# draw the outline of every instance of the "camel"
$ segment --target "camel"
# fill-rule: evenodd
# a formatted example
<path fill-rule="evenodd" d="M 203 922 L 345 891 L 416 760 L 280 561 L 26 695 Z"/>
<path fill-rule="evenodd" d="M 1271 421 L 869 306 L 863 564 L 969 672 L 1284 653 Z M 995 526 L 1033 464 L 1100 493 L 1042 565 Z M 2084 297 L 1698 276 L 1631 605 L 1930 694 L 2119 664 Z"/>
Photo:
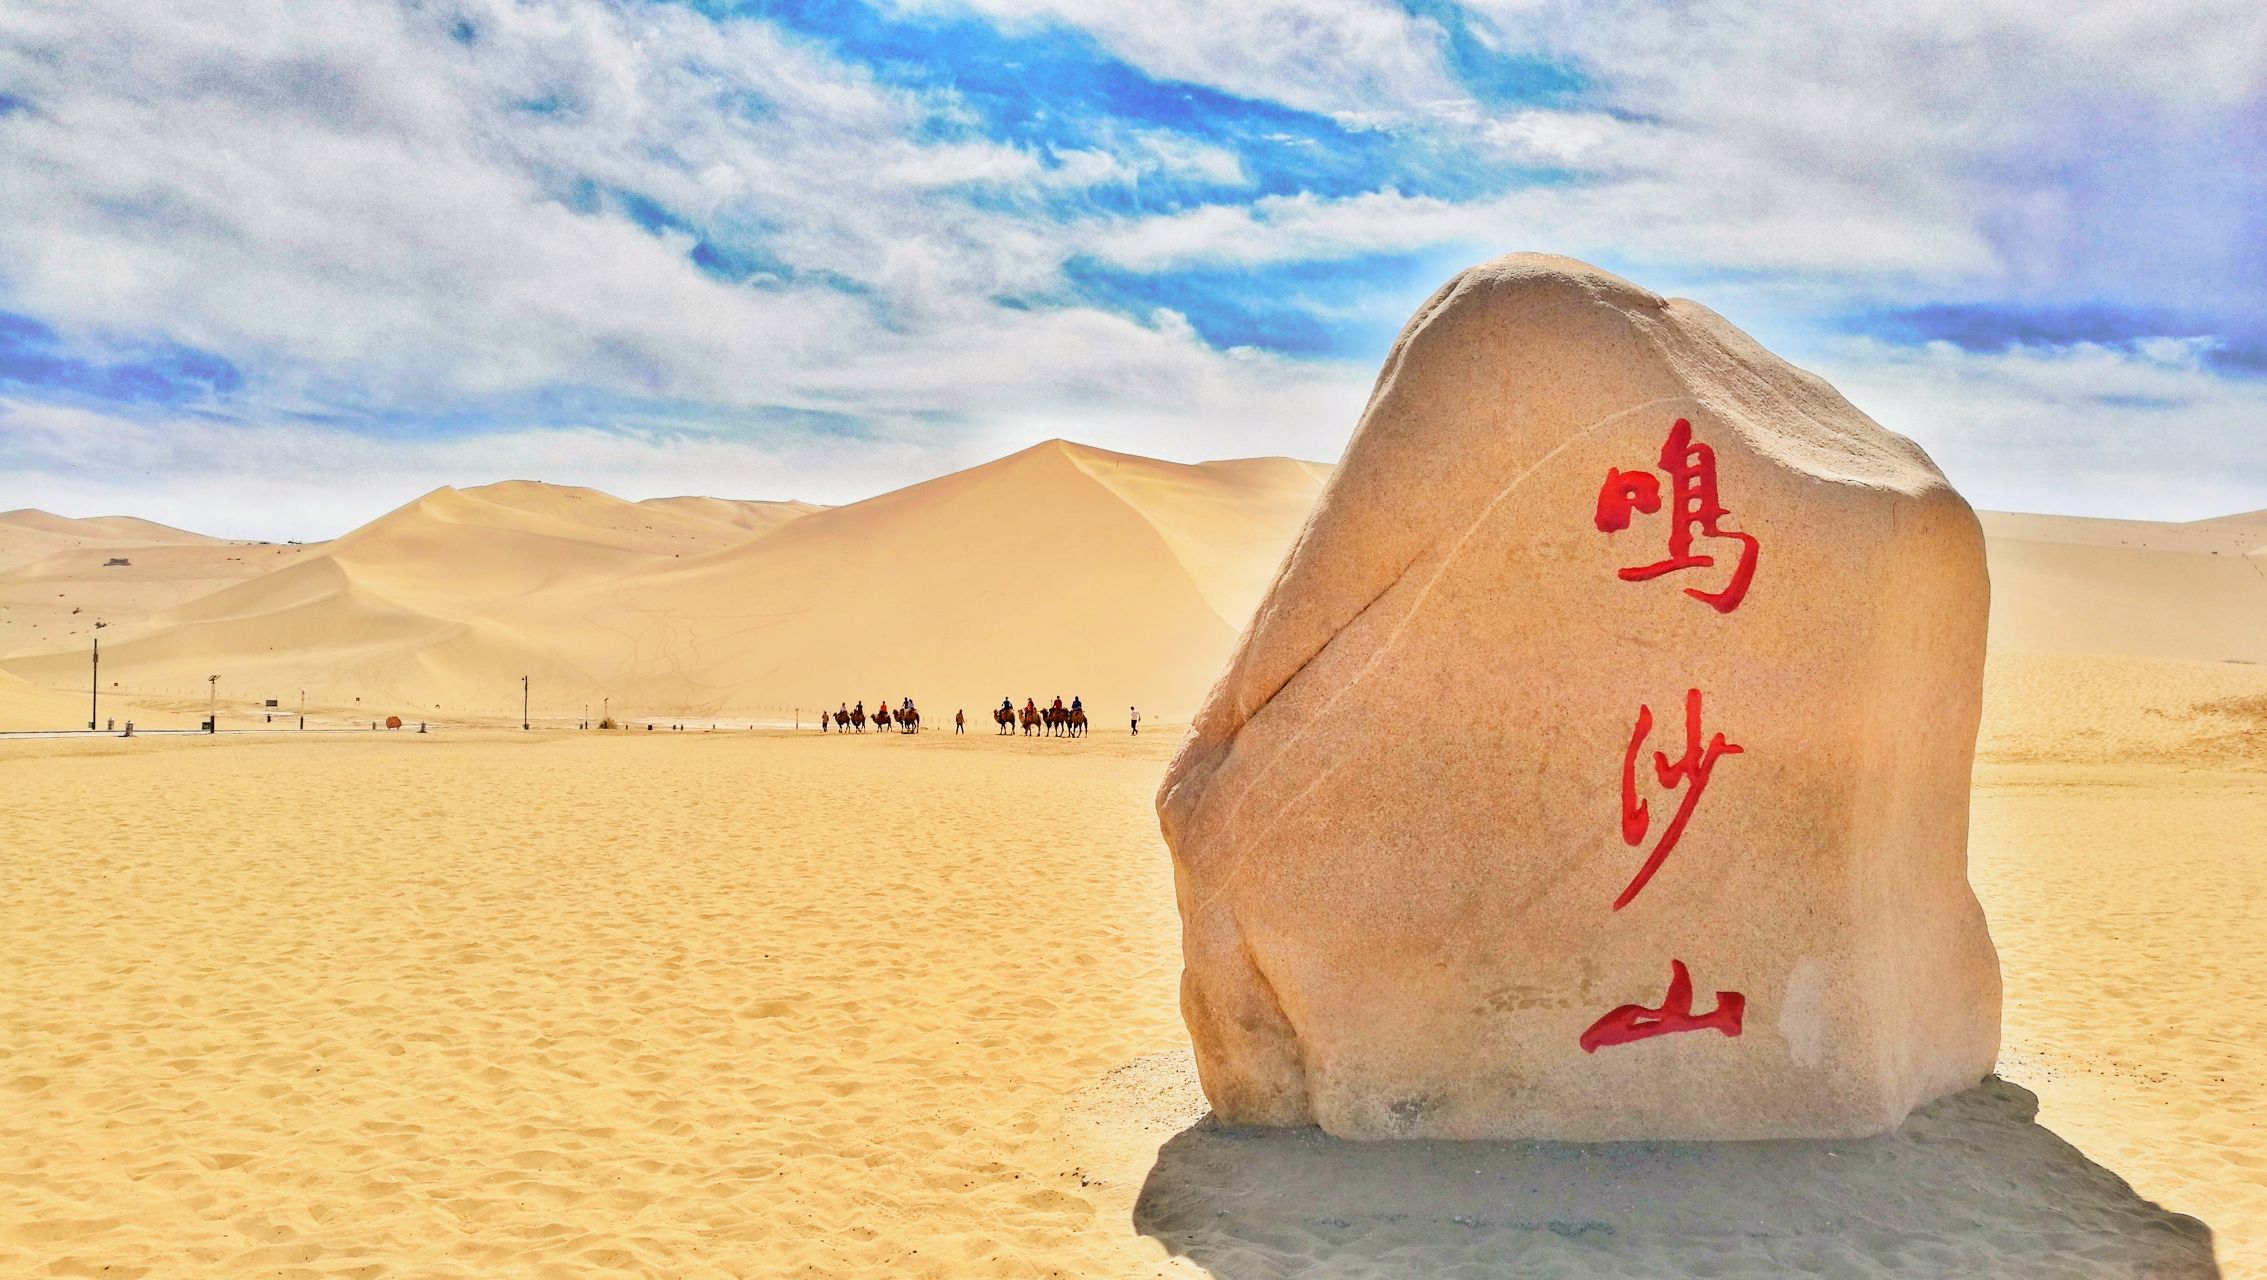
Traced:
<path fill-rule="evenodd" d="M 851 720 L 851 716 L 847 710 L 839 710 L 834 713 L 826 713 L 831 715 L 835 723 L 838 732 L 848 732 Z"/>
<path fill-rule="evenodd" d="M 873 712 L 873 719 L 877 733 L 887 730 L 892 725 L 892 713 L 886 701 Z"/>
<path fill-rule="evenodd" d="M 1083 736 L 1086 731 L 1087 718 L 1082 708 L 1077 710 L 1051 707 L 1044 712 L 1045 722 L 1050 733 L 1059 736 Z"/>
<path fill-rule="evenodd" d="M 1027 703 L 1020 716 L 1022 730 L 1025 736 L 1030 736 L 1038 729 L 1042 722 L 1042 714 L 1032 705 Z"/>
<path fill-rule="evenodd" d="M 863 734 L 866 730 L 867 717 L 861 705 L 850 713 L 851 721 L 855 728 L 855 732 Z"/>
<path fill-rule="evenodd" d="M 1008 706 L 1003 706 L 994 710 L 993 715 L 1000 734 L 1013 734 L 1016 717 L 1014 710 Z"/>
<path fill-rule="evenodd" d="M 921 717 L 917 709 L 903 710 L 897 714 L 897 719 L 903 733 L 910 734 L 918 733 L 920 729 Z"/>

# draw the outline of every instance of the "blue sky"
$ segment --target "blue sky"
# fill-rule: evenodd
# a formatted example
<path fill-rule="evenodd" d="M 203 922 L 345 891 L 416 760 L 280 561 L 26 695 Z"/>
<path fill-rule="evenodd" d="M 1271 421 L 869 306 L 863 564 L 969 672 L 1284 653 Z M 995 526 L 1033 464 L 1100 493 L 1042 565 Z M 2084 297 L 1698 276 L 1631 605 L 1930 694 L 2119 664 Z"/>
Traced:
<path fill-rule="evenodd" d="M 1337 456 L 1388 343 L 1411 309 L 1457 267 L 1516 248 L 1567 252 L 1714 307 L 1926 447 L 1979 506 L 2182 519 L 2267 506 L 2267 24 L 2257 5 L 2183 0 L 2055 14 L 2012 0 L 1890 6 L 1305 0 L 1107 5 L 1059 0 L 819 0 L 659 3 L 344 0 L 315 8 L 261 0 L 18 0 L 0 20 L 0 505 L 142 514 L 227 534 L 323 537 L 433 486 L 528 475 L 640 496 L 687 491 L 845 501 L 1058 435 L 1160 457 Z"/>

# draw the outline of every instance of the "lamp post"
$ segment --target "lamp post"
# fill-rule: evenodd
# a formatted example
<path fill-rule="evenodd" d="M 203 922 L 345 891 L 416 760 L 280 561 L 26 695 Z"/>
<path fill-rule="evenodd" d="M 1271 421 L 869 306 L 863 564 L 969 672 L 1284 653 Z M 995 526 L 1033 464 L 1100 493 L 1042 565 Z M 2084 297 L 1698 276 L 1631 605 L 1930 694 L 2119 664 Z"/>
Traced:
<path fill-rule="evenodd" d="M 302 732 L 304 729 L 304 718 L 305 690 L 302 688 L 299 692 L 298 727 Z"/>
<path fill-rule="evenodd" d="M 208 716 L 207 729 L 208 733 L 217 733 L 217 686 L 218 674 L 208 676 L 209 693 Z"/>
<path fill-rule="evenodd" d="M 529 731 L 529 677 L 523 674 L 522 680 L 523 686 L 523 720 L 522 727 L 523 731 Z"/>
<path fill-rule="evenodd" d="M 99 635 L 93 638 L 90 681 L 90 717 L 88 728 L 91 732 L 99 726 Z"/>

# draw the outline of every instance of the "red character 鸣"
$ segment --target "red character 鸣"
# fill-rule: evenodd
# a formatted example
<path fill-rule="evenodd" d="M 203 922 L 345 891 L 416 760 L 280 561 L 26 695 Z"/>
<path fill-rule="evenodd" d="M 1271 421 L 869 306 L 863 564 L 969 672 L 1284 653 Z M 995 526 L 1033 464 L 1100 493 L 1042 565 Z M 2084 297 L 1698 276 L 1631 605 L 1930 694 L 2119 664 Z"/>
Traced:
<path fill-rule="evenodd" d="M 1729 513 L 1719 500 L 1714 450 L 1693 440 L 1690 420 L 1675 420 L 1657 463 L 1671 481 L 1672 525 L 1668 540 L 1670 557 L 1653 564 L 1619 569 L 1618 576 L 1625 581 L 1645 581 L 1679 570 L 1714 566 L 1714 556 L 1693 553 L 1695 534 L 1735 540 L 1741 544 L 1739 561 L 1726 585 L 1715 593 L 1687 587 L 1684 593 L 1726 614 L 1737 608 L 1746 594 L 1757 564 L 1758 542 L 1752 534 L 1720 528 L 1720 520 Z M 1629 529 L 1634 513 L 1653 514 L 1662 509 L 1659 479 L 1649 472 L 1610 468 L 1597 500 L 1594 522 L 1598 531 L 1611 533 Z"/>
<path fill-rule="evenodd" d="M 1703 747 L 1701 736 L 1701 691 L 1691 688 L 1686 695 L 1686 748 L 1681 758 L 1672 763 L 1663 752 L 1654 752 L 1654 769 L 1661 786 L 1672 790 L 1690 782 L 1676 812 L 1650 855 L 1612 906 L 1617 912 L 1635 898 L 1657 871 L 1684 832 L 1720 756 L 1743 753 L 1742 746 L 1728 743 L 1723 732 L 1715 733 Z M 1625 843 L 1634 847 L 1642 842 L 1650 827 L 1649 803 L 1637 796 L 1637 762 L 1654 722 L 1649 706 L 1642 704 L 1625 754 L 1621 783 L 1621 828 Z"/>
<path fill-rule="evenodd" d="M 1637 1005 L 1621 1005 L 1597 1020 L 1578 1039 L 1585 1053 L 1595 1053 L 1598 1048 L 1669 1034 L 1712 1028 L 1729 1037 L 1738 1037 L 1742 1031 L 1745 997 L 1739 992 L 1717 991 L 1717 1006 L 1708 1014 L 1696 1016 L 1692 1014 L 1692 986 L 1687 967 L 1680 961 L 1672 959 L 1672 979 L 1663 1005 L 1655 1009 Z"/>

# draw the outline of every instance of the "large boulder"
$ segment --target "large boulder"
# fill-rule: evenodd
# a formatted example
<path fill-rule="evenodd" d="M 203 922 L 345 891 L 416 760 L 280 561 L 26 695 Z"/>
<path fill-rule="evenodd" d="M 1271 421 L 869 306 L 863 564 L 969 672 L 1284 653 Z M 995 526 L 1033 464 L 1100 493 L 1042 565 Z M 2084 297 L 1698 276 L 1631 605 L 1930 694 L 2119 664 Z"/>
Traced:
<path fill-rule="evenodd" d="M 1428 300 L 1395 343 L 1343 460 L 1170 768 L 1158 798 L 1184 925 L 1183 1007 L 1207 1095 L 1222 1119 L 1368 1138 L 1715 1139 L 1862 1135 L 1892 1128 L 1920 1103 L 1979 1083 L 1997 1056 L 2000 987 L 1996 956 L 1966 876 L 1966 830 L 1989 593 L 1976 517 L 1919 448 L 1868 419 L 1821 380 L 1781 361 L 1714 313 L 1565 258 L 1515 254 L 1463 272 Z"/>

